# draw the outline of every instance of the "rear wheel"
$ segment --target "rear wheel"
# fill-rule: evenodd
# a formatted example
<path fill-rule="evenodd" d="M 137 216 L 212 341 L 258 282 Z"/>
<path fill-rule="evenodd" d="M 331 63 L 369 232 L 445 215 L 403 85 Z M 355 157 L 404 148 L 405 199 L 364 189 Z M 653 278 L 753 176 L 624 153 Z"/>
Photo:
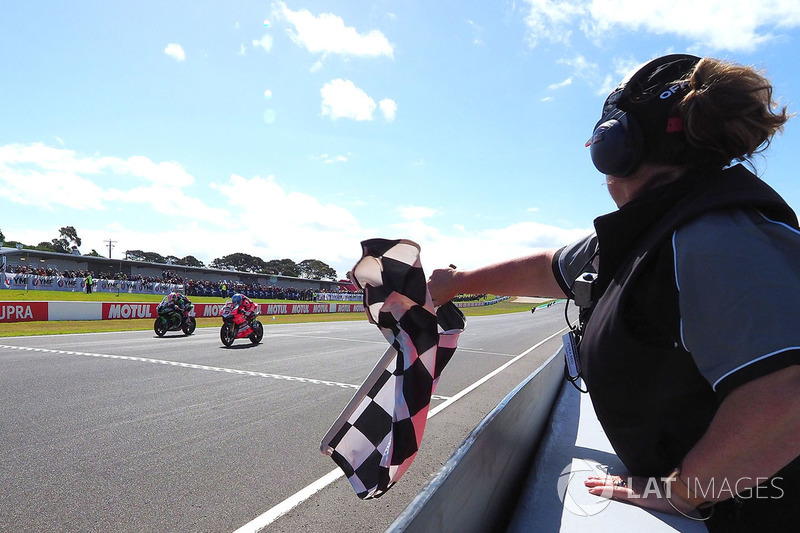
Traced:
<path fill-rule="evenodd" d="M 233 323 L 229 322 L 225 322 L 222 327 L 220 331 L 220 338 L 222 342 L 226 347 L 230 347 L 233 343 L 236 337 L 236 329 Z"/>
<path fill-rule="evenodd" d="M 263 336 L 263 326 L 258 320 L 254 320 L 251 324 L 251 329 L 252 327 L 253 332 L 248 336 L 253 344 L 258 344 L 262 340 Z"/>
<path fill-rule="evenodd" d="M 160 316 L 155 319 L 154 327 L 154 331 L 157 336 L 163 337 L 167 331 L 168 327 L 167 319 L 163 316 Z"/>
<path fill-rule="evenodd" d="M 196 327 L 196 322 L 195 318 L 190 316 L 191 317 L 187 317 L 182 329 L 185 335 L 191 335 L 195 331 Z"/>

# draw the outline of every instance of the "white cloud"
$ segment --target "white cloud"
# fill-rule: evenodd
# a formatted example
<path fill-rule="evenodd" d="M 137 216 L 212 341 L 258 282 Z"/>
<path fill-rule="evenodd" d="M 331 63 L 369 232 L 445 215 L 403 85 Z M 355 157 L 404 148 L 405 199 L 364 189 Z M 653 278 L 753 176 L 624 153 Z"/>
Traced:
<path fill-rule="evenodd" d="M 12 239 L 33 243 L 52 239 L 57 227 L 44 225 L 43 211 L 68 219 L 79 211 L 104 212 L 95 222 L 76 226 L 84 242 L 82 251 L 95 249 L 103 253 L 103 240 L 112 238 L 119 243 L 113 257 L 121 257 L 125 250 L 138 249 L 179 256 L 193 255 L 207 264 L 215 258 L 242 251 L 268 260 L 288 257 L 298 262 L 307 259 L 318 259 L 331 265 L 342 275 L 355 263 L 360 252 L 358 242 L 376 233 L 361 227 L 353 214 L 343 207 L 322 202 L 307 194 L 285 190 L 272 178 L 232 176 L 227 181 L 209 184 L 215 198 L 213 207 L 199 198 L 194 179 L 176 162 L 157 162 L 143 156 L 125 158 L 81 155 L 73 151 L 37 143 L 0 145 L 0 207 L 11 204 L 24 205 L 45 230 L 8 218 L 2 229 Z M 164 220 L 155 233 L 143 222 Z M 243 199 L 268 199 L 271 208 L 265 214 L 263 201 L 243 201 Z M 332 156 L 337 161 L 345 160 L 345 156 Z"/>
<path fill-rule="evenodd" d="M 183 49 L 181 45 L 176 43 L 170 43 L 165 47 L 164 52 L 167 56 L 171 57 L 177 61 L 180 62 L 184 61 L 186 57 Z"/>
<path fill-rule="evenodd" d="M 476 46 L 482 46 L 485 44 L 482 37 L 483 32 L 483 28 L 475 23 L 475 22 L 467 18 L 466 22 L 468 26 L 472 29 L 473 33 L 473 39 L 472 43 Z"/>
<path fill-rule="evenodd" d="M 372 120 L 376 105 L 375 101 L 364 91 L 356 86 L 351 80 L 336 79 L 325 84 L 321 89 L 322 103 L 322 115 L 332 119 L 347 118 L 359 121 Z"/>
<path fill-rule="evenodd" d="M 383 99 L 377 104 L 364 90 L 359 88 L 351 80 L 335 79 L 325 84 L 320 91 L 322 100 L 321 105 L 322 115 L 329 117 L 334 120 L 341 118 L 346 118 L 358 121 L 373 121 L 375 109 L 379 109 L 385 120 L 390 123 L 395 119 L 397 107 L 396 103 L 390 99 Z"/>
<path fill-rule="evenodd" d="M 324 153 L 317 156 L 312 156 L 311 159 L 314 160 L 319 160 L 326 164 L 337 163 L 343 163 L 348 161 L 348 155 L 332 155 Z"/>
<path fill-rule="evenodd" d="M 555 90 L 571 85 L 573 81 L 571 77 L 570 77 L 559 83 L 549 85 L 547 89 L 554 90 Z"/>
<path fill-rule="evenodd" d="M 291 258 L 297 262 L 307 259 L 318 259 L 332 265 L 341 275 L 357 261 L 358 243 L 370 232 L 363 229 L 354 215 L 345 208 L 338 205 L 320 202 L 317 198 L 304 193 L 286 190 L 276 180 L 274 176 L 247 178 L 233 174 L 227 183 L 212 184 L 213 188 L 232 205 L 237 206 L 237 219 L 250 222 L 246 224 L 253 229 L 253 222 L 258 222 L 258 230 L 231 234 L 231 251 L 246 249 L 254 250 L 252 254 L 264 258 Z M 262 202 L 241 202 L 243 193 L 249 198 L 267 198 L 271 208 L 265 213 Z M 302 216 L 298 216 L 298 210 L 302 210 Z"/>
<path fill-rule="evenodd" d="M 294 43 L 315 54 L 363 57 L 375 57 L 384 56 L 393 58 L 394 47 L 379 30 L 371 30 L 365 33 L 359 33 L 355 28 L 346 26 L 342 18 L 330 13 L 325 13 L 315 16 L 306 10 L 293 11 L 287 7 L 285 3 L 279 1 L 274 4 L 273 12 L 275 17 L 285 20 L 291 24 L 294 29 L 287 32 Z"/>
<path fill-rule="evenodd" d="M 359 243 L 368 237 L 409 238 L 423 246 L 423 265 L 427 271 L 455 262 L 460 268 L 473 268 L 487 263 L 487 258 L 509 258 L 568 243 L 591 231 L 525 223 L 484 231 L 472 231 L 459 224 L 445 229 L 432 224 L 441 219 L 439 210 L 424 206 L 404 205 L 392 216 L 371 217 L 367 227 L 353 213 L 365 213 L 367 202 L 346 194 L 338 204 L 324 202 L 311 195 L 286 189 L 274 176 L 248 178 L 234 174 L 198 191 L 196 181 L 178 162 L 158 162 L 141 155 L 126 158 L 79 154 L 71 150 L 37 143 L 0 145 L 0 208 L 7 214 L 15 204 L 25 205 L 26 218 L 5 217 L 2 228 L 8 238 L 30 243 L 52 240 L 60 224 L 74 224 L 83 241 L 82 252 L 94 249 L 105 255 L 108 238 L 117 242 L 112 256 L 119 259 L 125 251 L 138 249 L 183 257 L 191 254 L 207 264 L 216 258 L 241 251 L 267 260 L 289 258 L 297 262 L 307 259 L 323 260 L 343 276 L 360 257 Z M 323 154 L 318 158 L 327 161 L 343 161 L 347 156 Z M 214 201 L 206 204 L 199 196 L 212 193 Z M 70 218 L 81 212 L 82 224 L 75 224 Z M 85 213 L 98 211 L 103 214 L 92 219 Z"/>
<path fill-rule="evenodd" d="M 585 13 L 585 7 L 580 1 L 572 0 L 525 0 L 531 10 L 525 18 L 525 23 L 528 28 L 528 42 L 531 47 L 535 47 L 541 39 L 556 43 L 568 43 L 571 35 L 571 26 L 575 18 L 578 18 Z"/>
<path fill-rule="evenodd" d="M 732 51 L 751 51 L 779 37 L 781 31 L 800 26 L 800 3 L 786 0 L 767 0 L 756 2 L 749 0 L 673 0 L 669 2 L 644 2 L 640 0 L 524 0 L 530 10 L 524 21 L 528 28 L 528 43 L 533 47 L 543 40 L 553 43 L 570 43 L 571 28 L 577 26 L 591 39 L 607 38 L 624 30 L 682 38 L 690 42 L 689 49 L 696 48 Z"/>
<path fill-rule="evenodd" d="M 259 40 L 253 40 L 252 43 L 253 47 L 262 49 L 267 52 L 271 51 L 273 44 L 273 40 L 272 36 L 268 34 L 264 34 Z"/>
<path fill-rule="evenodd" d="M 676 35 L 695 42 L 699 46 L 715 50 L 750 51 L 776 38 L 780 30 L 800 26 L 800 6 L 797 2 L 780 0 L 766 0 L 758 2 L 747 0 L 706 0 L 702 2 L 686 0 L 677 0 L 670 2 L 640 2 L 633 0 L 597 0 L 590 5 L 590 12 L 599 32 L 606 33 L 620 27 L 632 30 L 640 30 L 661 35 Z"/>
<path fill-rule="evenodd" d="M 436 215 L 438 211 L 436 209 L 422 206 L 398 206 L 397 210 L 401 218 L 405 220 L 414 221 L 432 217 Z"/>
<path fill-rule="evenodd" d="M 596 76 L 598 71 L 598 67 L 596 63 L 591 63 L 582 55 L 579 54 L 571 58 L 562 59 L 558 60 L 558 63 L 567 65 L 572 68 L 574 75 L 581 78 L 592 78 Z"/>
<path fill-rule="evenodd" d="M 127 159 L 108 157 L 80 155 L 71 150 L 49 147 L 41 143 L 0 145 L 0 189 L 7 200 L 24 205 L 35 205 L 51 211 L 64 207 L 80 210 L 107 210 L 110 205 L 144 205 L 162 214 L 174 214 L 174 205 L 181 205 L 185 217 L 203 219 L 225 215 L 222 211 L 208 206 L 185 193 L 184 189 L 194 184 L 194 178 L 175 162 L 155 162 L 144 156 L 133 156 Z M 37 188 L 28 187 L 31 182 L 38 183 Z"/>
<path fill-rule="evenodd" d="M 421 260 L 426 273 L 430 273 L 433 269 L 445 267 L 449 264 L 455 264 L 461 269 L 471 269 L 501 260 L 524 256 L 545 249 L 557 248 L 575 241 L 592 231 L 591 228 L 566 229 L 532 222 L 518 223 L 505 228 L 499 228 L 482 231 L 471 231 L 460 225 L 454 225 L 445 232 L 420 220 L 411 220 L 393 225 L 395 235 L 412 239 L 421 246 Z"/>
<path fill-rule="evenodd" d="M 393 122 L 395 118 L 396 114 L 397 106 L 394 100 L 388 99 L 383 99 L 378 104 L 381 111 L 384 117 L 387 122 Z"/>

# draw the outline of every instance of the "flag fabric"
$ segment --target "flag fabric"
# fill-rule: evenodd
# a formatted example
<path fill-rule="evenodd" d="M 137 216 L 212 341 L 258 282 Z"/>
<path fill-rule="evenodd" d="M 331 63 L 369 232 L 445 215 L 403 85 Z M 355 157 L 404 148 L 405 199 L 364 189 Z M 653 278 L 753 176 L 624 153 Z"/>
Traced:
<path fill-rule="evenodd" d="M 363 256 L 350 273 L 351 280 L 364 291 L 364 305 L 368 319 L 378 327 L 390 345 L 384 358 L 375 368 L 322 442 L 321 450 L 331 457 L 346 475 L 360 499 L 367 499 L 381 496 L 407 471 L 419 450 L 433 393 L 442 370 L 454 354 L 459 336 L 466 324 L 464 314 L 451 302 L 434 309 L 419 257 L 420 247 L 410 240 L 371 239 L 362 242 Z"/>

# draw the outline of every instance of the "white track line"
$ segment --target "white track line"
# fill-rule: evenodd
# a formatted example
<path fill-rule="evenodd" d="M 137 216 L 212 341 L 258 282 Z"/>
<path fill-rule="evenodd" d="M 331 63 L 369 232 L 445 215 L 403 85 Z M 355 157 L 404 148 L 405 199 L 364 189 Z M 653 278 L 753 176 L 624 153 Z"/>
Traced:
<path fill-rule="evenodd" d="M 237 529 L 233 533 L 256 533 L 274 522 L 278 518 L 306 500 L 344 475 L 341 469 L 337 468 L 330 472 L 284 500 L 253 520 Z M 461 391 L 430 411 L 427 418 L 430 418 L 438 413 L 504 370 L 517 361 L 556 336 L 562 335 L 567 327 L 534 345 Z"/>
<path fill-rule="evenodd" d="M 210 371 L 282 380 L 352 389 L 358 389 L 360 385 L 351 384 L 315 379 L 273 374 L 220 367 L 217 367 L 172 361 L 149 358 L 80 352 L 74 351 L 12 346 L 8 345 L 0 345 L 0 348 L 22 351 L 70 355 L 141 362 Z M 446 400 L 448 397 L 435 395 L 433 400 Z"/>

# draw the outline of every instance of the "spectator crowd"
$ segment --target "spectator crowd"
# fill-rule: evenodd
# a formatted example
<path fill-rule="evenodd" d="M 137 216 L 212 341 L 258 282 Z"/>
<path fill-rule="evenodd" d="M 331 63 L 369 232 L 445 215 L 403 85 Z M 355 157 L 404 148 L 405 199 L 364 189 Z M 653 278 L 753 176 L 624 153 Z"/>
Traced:
<path fill-rule="evenodd" d="M 289 287 L 266 286 L 256 283 L 245 283 L 240 281 L 222 280 L 215 281 L 186 279 L 173 270 L 163 270 L 161 277 L 136 275 L 131 277 L 121 272 L 116 274 L 100 273 L 95 278 L 102 280 L 115 280 L 148 283 L 166 283 L 184 286 L 184 293 L 188 296 L 203 296 L 227 298 L 238 292 L 251 298 L 264 299 L 292 300 L 299 301 L 336 300 L 335 295 L 347 295 L 360 294 L 360 291 L 355 292 L 343 289 L 339 291 L 304 289 Z M 69 270 L 62 272 L 52 267 L 41 267 L 37 268 L 26 265 L 17 265 L 8 267 L 8 273 L 21 274 L 30 274 L 42 276 L 59 276 L 67 278 L 84 278 L 88 275 L 94 276 L 94 272 L 79 270 Z M 452 300 L 458 302 L 476 301 L 487 298 L 487 294 L 460 294 Z"/>
<path fill-rule="evenodd" d="M 111 280 L 150 283 L 164 283 L 184 286 L 184 293 L 188 296 L 206 296 L 227 298 L 238 292 L 251 298 L 305 301 L 315 301 L 319 293 L 330 293 L 331 291 L 304 289 L 289 287 L 266 286 L 256 283 L 245 283 L 240 281 L 222 280 L 215 281 L 186 279 L 173 270 L 163 270 L 161 277 L 137 275 L 130 277 L 121 272 L 115 274 L 101 273 L 96 276 L 91 271 L 75 270 L 67 270 L 62 272 L 52 267 L 44 267 L 34 268 L 27 265 L 17 265 L 8 267 L 7 272 L 14 274 L 29 274 L 41 276 L 85 279 L 89 274 L 98 280 Z M 342 291 L 347 294 L 353 294 L 349 291 Z"/>

